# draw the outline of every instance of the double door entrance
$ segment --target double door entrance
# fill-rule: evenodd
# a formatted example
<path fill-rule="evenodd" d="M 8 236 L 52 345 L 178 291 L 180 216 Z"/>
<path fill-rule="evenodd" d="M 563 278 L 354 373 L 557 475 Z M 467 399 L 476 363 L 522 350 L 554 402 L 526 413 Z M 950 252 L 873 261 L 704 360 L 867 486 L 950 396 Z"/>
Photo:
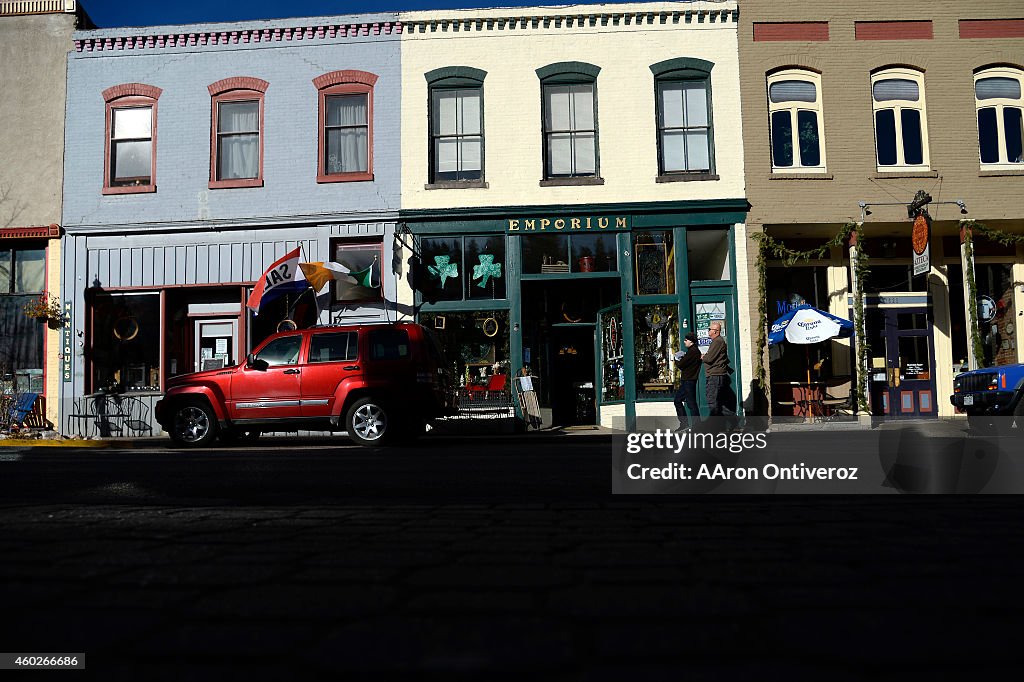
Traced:
<path fill-rule="evenodd" d="M 938 412 L 935 402 L 936 391 L 932 312 L 930 305 L 912 306 L 891 306 L 883 303 L 866 309 L 867 332 L 870 345 L 869 364 L 872 413 L 879 416 L 900 417 L 936 417 Z"/>

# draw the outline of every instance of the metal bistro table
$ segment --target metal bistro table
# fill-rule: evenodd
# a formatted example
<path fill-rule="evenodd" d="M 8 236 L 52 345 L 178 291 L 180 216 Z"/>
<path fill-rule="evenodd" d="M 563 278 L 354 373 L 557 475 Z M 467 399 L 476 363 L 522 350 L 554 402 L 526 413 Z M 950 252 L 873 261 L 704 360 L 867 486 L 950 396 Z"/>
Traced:
<path fill-rule="evenodd" d="M 148 421 L 148 406 L 136 396 L 112 393 L 94 393 L 74 399 L 72 413 L 68 415 L 67 431 L 75 433 L 81 437 L 90 437 L 94 432 L 100 437 L 107 437 L 129 435 L 151 435 L 152 428 Z"/>

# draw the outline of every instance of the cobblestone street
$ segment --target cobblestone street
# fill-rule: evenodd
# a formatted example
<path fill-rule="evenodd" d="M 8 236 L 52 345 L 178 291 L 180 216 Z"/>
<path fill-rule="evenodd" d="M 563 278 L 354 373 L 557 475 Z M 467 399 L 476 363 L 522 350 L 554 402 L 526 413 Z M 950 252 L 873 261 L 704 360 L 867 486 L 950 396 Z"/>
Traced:
<path fill-rule="evenodd" d="M 810 679 L 897 679 L 922 669 L 983 676 L 986 668 L 1012 664 L 1019 600 L 1004 588 L 1016 575 L 1022 548 L 1016 501 L 1004 498 L 613 497 L 609 493 L 609 441 L 580 437 L 525 447 L 513 441 L 482 451 L 480 441 L 438 441 L 414 450 L 367 451 L 339 443 L 263 443 L 258 449 L 187 453 L 164 450 L 3 452 L 0 519 L 0 588 L 7 625 L 2 651 L 81 652 L 102 679 L 178 680 L 251 676 L 285 679 L 524 679 L 667 679 L 671 674 L 724 680 L 762 673 L 780 659 L 791 676 Z"/>

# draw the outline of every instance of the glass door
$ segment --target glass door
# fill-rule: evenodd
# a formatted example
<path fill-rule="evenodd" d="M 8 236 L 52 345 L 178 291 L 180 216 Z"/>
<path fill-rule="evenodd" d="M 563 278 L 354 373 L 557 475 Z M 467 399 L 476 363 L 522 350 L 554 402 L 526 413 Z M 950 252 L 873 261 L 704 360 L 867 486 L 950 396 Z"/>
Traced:
<path fill-rule="evenodd" d="M 597 331 L 595 338 L 596 375 L 597 379 L 596 394 L 599 404 L 605 404 L 625 401 L 625 376 L 624 331 L 622 327 L 622 305 L 616 305 L 599 311 L 597 317 Z"/>
<path fill-rule="evenodd" d="M 893 417 L 936 417 L 938 412 L 935 402 L 935 362 L 930 308 L 893 308 L 879 309 L 873 316 L 880 325 L 875 340 L 878 350 L 873 352 L 872 383 L 875 413 Z"/>
<path fill-rule="evenodd" d="M 721 337 L 726 343 L 730 369 L 734 370 L 727 376 L 724 387 L 724 397 L 723 404 L 734 412 L 738 412 L 740 407 L 738 396 L 740 392 L 738 368 L 739 368 L 738 351 L 739 340 L 731 295 L 692 292 L 693 313 L 690 324 L 686 331 L 694 331 L 698 339 L 698 347 L 702 355 L 707 352 L 712 340 L 709 335 L 709 330 L 713 322 L 717 322 L 721 327 Z M 703 417 L 709 413 L 706 395 L 706 376 L 702 366 L 701 376 L 698 382 L 698 400 Z"/>

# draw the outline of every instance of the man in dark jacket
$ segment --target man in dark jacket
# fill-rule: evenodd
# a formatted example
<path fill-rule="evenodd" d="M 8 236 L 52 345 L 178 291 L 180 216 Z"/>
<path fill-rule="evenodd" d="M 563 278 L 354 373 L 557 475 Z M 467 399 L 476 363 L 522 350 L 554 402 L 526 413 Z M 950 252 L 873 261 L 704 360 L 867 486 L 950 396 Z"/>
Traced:
<path fill-rule="evenodd" d="M 701 354 L 698 347 L 696 335 L 691 332 L 685 335 L 684 339 L 685 351 L 677 352 L 674 356 L 681 380 L 680 386 L 674 398 L 674 403 L 679 425 L 677 431 L 692 430 L 695 426 L 700 417 L 696 396 L 696 387 L 701 365 Z"/>
<path fill-rule="evenodd" d="M 735 413 L 730 406 L 723 403 L 724 393 L 726 386 L 727 376 L 730 372 L 726 342 L 721 336 L 721 323 L 717 321 L 712 321 L 709 326 L 708 334 L 711 339 L 711 343 L 702 359 L 705 366 L 706 382 L 706 396 L 708 403 L 711 417 L 718 417 L 723 416 L 734 417 Z"/>

